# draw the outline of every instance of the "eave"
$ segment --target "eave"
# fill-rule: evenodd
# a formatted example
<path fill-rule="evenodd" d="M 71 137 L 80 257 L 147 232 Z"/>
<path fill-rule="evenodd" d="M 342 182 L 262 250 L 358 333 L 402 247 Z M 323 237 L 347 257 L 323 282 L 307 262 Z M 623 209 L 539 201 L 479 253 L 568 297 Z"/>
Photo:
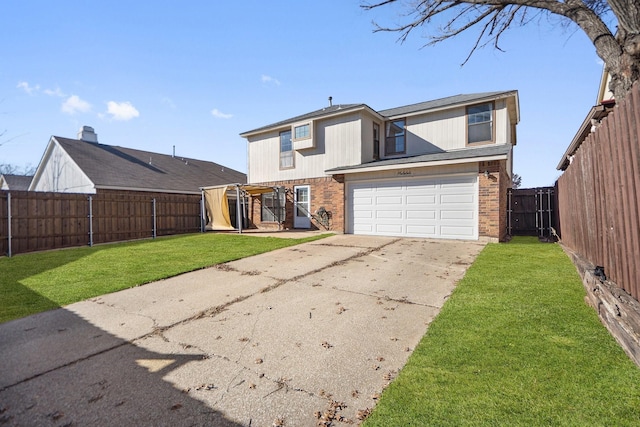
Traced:
<path fill-rule="evenodd" d="M 580 146 L 591 132 L 592 126 L 592 120 L 600 121 L 607 116 L 615 104 L 615 102 L 608 102 L 592 107 L 580 127 L 569 146 L 564 153 L 556 168 L 555 169 L 565 171 L 571 162 L 570 158 L 574 155 Z"/>

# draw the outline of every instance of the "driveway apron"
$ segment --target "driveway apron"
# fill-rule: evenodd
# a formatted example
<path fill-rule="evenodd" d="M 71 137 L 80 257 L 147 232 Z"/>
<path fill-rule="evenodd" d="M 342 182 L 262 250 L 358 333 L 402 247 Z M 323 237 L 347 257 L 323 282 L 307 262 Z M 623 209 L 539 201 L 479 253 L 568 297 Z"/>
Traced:
<path fill-rule="evenodd" d="M 336 235 L 328 238 L 251 257 L 96 298 L 0 325 L 0 424 L 32 426 L 111 425 L 188 426 L 302 426 L 358 424 L 375 405 L 384 388 L 394 379 L 446 300 L 484 245 L 480 242 Z"/>

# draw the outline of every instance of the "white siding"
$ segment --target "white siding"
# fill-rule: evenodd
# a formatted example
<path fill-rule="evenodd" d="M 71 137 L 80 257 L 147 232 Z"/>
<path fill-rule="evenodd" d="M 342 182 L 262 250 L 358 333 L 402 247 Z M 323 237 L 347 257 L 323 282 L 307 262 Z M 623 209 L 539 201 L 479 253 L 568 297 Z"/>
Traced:
<path fill-rule="evenodd" d="M 495 102 L 495 136 L 496 144 L 502 144 L 511 143 L 511 125 L 506 104 L 506 100 L 499 100 Z"/>
<path fill-rule="evenodd" d="M 466 106 L 420 115 L 406 117 L 406 137 L 407 151 L 403 156 L 419 155 L 466 148 L 466 128 L 467 124 L 466 117 Z M 495 104 L 495 144 L 505 144 L 511 142 L 511 125 L 505 100 L 497 100 Z"/>
<path fill-rule="evenodd" d="M 74 193 L 89 193 L 93 194 L 96 192 L 93 184 L 68 155 L 56 142 L 50 142 L 42 162 L 39 166 L 30 188 L 31 191 L 55 192 Z"/>
<path fill-rule="evenodd" d="M 250 183 L 254 183 L 320 177 L 326 176 L 325 170 L 342 166 L 356 165 L 361 163 L 362 130 L 362 122 L 360 112 L 347 115 L 315 121 L 313 135 L 315 142 L 315 148 L 294 151 L 294 168 L 281 170 L 279 164 L 279 130 L 255 136 L 249 138 L 248 157 L 248 179 Z"/>
<path fill-rule="evenodd" d="M 454 149 L 465 148 L 466 126 L 465 107 L 436 112 L 419 116 L 407 117 L 405 127 L 406 125 L 407 155 L 415 155 L 433 153 L 441 151 L 448 151 Z"/>

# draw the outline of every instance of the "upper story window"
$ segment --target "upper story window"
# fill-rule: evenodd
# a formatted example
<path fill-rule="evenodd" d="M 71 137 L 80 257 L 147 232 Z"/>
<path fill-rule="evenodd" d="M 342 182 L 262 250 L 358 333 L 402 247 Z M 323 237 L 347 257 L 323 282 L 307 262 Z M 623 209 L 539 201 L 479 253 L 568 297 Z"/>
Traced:
<path fill-rule="evenodd" d="M 398 119 L 387 123 L 386 126 L 385 154 L 389 155 L 405 153 L 406 149 L 405 142 L 405 119 Z"/>
<path fill-rule="evenodd" d="M 488 103 L 484 104 L 467 107 L 468 137 L 468 144 L 487 142 L 493 142 L 493 103 Z"/>
<path fill-rule="evenodd" d="M 380 157 L 380 128 L 379 124 L 375 123 L 373 123 L 373 159 L 377 161 Z"/>
<path fill-rule="evenodd" d="M 307 123 L 306 124 L 300 125 L 294 127 L 294 139 L 301 139 L 310 138 L 311 136 L 310 125 L 311 124 Z"/>
<path fill-rule="evenodd" d="M 293 168 L 294 166 L 294 154 L 292 141 L 291 136 L 291 130 L 280 132 L 280 169 Z"/>

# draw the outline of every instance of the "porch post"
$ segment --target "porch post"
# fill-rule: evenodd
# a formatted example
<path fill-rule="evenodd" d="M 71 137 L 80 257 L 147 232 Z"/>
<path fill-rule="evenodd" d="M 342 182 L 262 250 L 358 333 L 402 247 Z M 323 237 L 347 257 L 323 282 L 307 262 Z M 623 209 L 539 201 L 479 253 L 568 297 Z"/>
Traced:
<path fill-rule="evenodd" d="M 242 235 L 242 218 L 241 214 L 240 195 L 240 185 L 236 185 L 236 220 L 238 228 L 238 233 Z"/>

